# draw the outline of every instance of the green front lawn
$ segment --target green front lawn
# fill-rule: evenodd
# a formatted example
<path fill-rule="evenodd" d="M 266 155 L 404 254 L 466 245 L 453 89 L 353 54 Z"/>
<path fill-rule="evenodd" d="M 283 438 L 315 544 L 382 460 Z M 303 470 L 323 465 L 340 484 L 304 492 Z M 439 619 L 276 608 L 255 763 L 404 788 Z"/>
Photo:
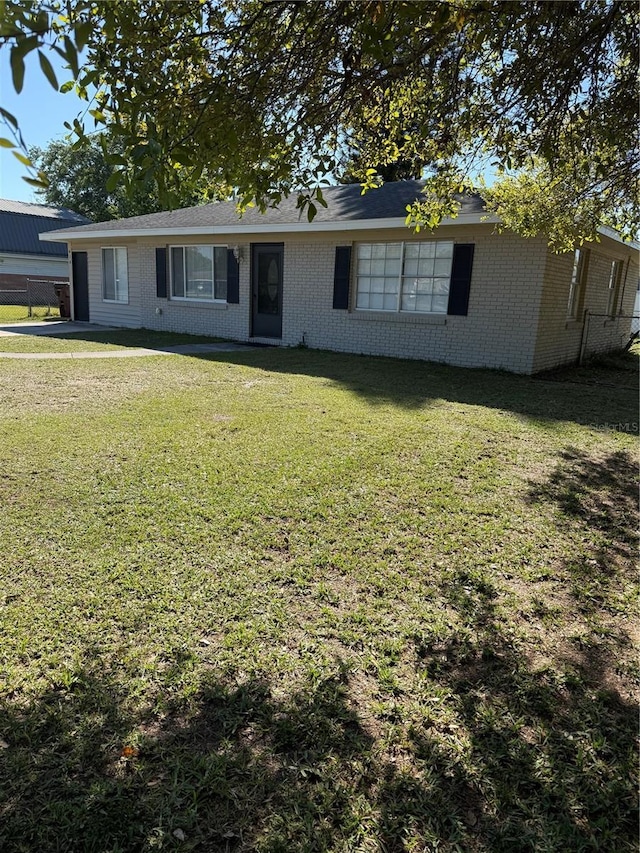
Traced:
<path fill-rule="evenodd" d="M 383 853 L 435 851 L 635 851 L 638 674 L 635 644 L 637 398 L 612 366 L 608 382 L 590 387 L 568 378 L 550 381 L 424 364 L 305 351 L 269 349 L 194 358 L 50 362 L 0 361 L 0 599 L 0 849 L 8 851 L 355 851 Z"/>
<path fill-rule="evenodd" d="M 145 329 L 132 329 L 90 330 L 61 334 L 57 329 L 48 334 L 20 334 L 0 336 L 0 358 L 2 352 L 19 353 L 45 353 L 49 352 L 64 353 L 118 350 L 141 347 L 145 348 L 164 347 L 185 344 L 218 342 L 223 339 L 211 336 L 197 336 L 179 333 L 162 332 Z"/>
<path fill-rule="evenodd" d="M 27 322 L 49 318 L 59 319 L 60 315 L 57 305 L 54 307 L 38 306 L 31 308 L 31 316 L 29 316 L 29 310 L 27 305 L 8 305 L 0 304 L 0 323 Z"/>

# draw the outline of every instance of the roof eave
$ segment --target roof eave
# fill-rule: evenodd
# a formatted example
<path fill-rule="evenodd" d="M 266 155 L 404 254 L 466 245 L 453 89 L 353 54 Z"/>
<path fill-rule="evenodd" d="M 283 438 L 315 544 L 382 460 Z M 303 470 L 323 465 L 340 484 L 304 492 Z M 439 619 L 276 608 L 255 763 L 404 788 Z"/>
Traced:
<path fill-rule="evenodd" d="M 72 240 L 86 240 L 124 238 L 217 235 L 243 235 L 276 233 L 315 233 L 406 228 L 406 219 L 398 217 L 382 219 L 323 221 L 296 223 L 289 223 L 217 225 L 193 227 L 152 228 L 128 228 L 97 230 L 84 232 L 69 229 L 41 233 L 39 239 L 50 242 L 68 242 Z M 500 218 L 492 214 L 480 213 L 472 214 L 461 214 L 454 218 L 443 219 L 441 226 L 450 225 L 497 224 Z"/>

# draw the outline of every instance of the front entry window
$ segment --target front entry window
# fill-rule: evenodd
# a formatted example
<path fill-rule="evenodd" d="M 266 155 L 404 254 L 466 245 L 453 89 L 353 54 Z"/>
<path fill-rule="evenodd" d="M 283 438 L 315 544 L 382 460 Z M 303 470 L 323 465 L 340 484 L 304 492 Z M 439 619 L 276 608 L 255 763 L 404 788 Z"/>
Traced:
<path fill-rule="evenodd" d="M 260 254 L 258 268 L 258 309 L 259 313 L 264 314 L 276 315 L 280 313 L 279 302 L 279 286 L 280 278 L 278 262 L 279 258 L 279 254 L 265 252 Z"/>

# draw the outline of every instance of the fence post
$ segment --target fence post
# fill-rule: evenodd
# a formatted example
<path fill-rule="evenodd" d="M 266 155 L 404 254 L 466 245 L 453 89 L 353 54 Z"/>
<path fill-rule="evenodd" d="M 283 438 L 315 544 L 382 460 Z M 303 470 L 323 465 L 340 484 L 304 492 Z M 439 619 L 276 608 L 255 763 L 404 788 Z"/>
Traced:
<path fill-rule="evenodd" d="M 28 314 L 29 319 L 33 316 L 32 307 L 32 303 L 31 282 L 27 279 L 27 292 Z"/>

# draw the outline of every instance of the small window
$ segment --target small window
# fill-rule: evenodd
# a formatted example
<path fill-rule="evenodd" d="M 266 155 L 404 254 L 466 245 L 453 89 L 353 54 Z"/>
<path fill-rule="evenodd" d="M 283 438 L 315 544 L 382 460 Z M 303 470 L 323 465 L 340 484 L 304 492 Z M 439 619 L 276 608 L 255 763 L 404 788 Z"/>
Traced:
<path fill-rule="evenodd" d="M 118 248 L 102 248 L 102 274 L 103 296 L 104 301 L 128 303 L 128 284 L 127 249 L 119 246 Z"/>
<path fill-rule="evenodd" d="M 405 243 L 359 244 L 357 251 L 356 277 L 357 281 L 356 308 L 364 310 L 446 314 L 448 303 L 453 255 L 453 241 L 422 241 Z"/>
<path fill-rule="evenodd" d="M 584 298 L 586 283 L 588 260 L 588 250 L 582 249 L 576 249 L 574 255 L 574 259 L 567 308 L 567 319 L 577 319 L 581 312 L 584 302 Z"/>
<path fill-rule="evenodd" d="M 617 313 L 619 292 L 622 272 L 622 262 L 618 260 L 611 262 L 608 289 L 608 297 L 607 314 L 611 317 L 615 317 Z"/>
<path fill-rule="evenodd" d="M 171 246 L 171 294 L 174 299 L 205 301 L 227 301 L 227 246 L 197 245 L 199 246 Z"/>

